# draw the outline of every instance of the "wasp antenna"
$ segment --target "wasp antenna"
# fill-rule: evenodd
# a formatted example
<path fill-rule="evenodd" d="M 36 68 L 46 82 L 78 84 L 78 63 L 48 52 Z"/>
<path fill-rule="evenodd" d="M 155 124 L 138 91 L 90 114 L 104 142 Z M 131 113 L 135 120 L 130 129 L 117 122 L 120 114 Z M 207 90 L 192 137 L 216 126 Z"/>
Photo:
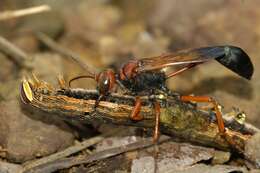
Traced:
<path fill-rule="evenodd" d="M 78 76 L 71 79 L 70 79 L 69 83 L 69 87 L 71 87 L 71 83 L 76 80 L 83 78 L 90 78 L 95 80 L 95 77 L 94 76 L 86 75 L 81 75 L 83 76 Z"/>
<path fill-rule="evenodd" d="M 219 46 L 220 49 L 221 47 L 222 54 L 223 52 L 222 56 L 217 57 L 216 60 L 223 65 L 234 72 L 242 77 L 246 78 L 246 79 L 250 80 L 253 74 L 254 70 L 254 68 L 249 56 L 244 52 L 241 48 L 233 46 Z"/>

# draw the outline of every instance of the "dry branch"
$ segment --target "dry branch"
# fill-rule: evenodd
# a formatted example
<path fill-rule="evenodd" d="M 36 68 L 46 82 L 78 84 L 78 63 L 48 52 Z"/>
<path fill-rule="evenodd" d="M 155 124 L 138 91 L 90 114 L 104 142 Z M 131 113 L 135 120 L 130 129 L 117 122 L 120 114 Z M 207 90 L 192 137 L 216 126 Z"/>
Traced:
<path fill-rule="evenodd" d="M 18 66 L 24 68 L 29 68 L 29 66 L 27 62 L 29 60 L 29 56 L 22 50 L 13 44 L 3 37 L 0 36 L 0 51 L 1 51 L 6 54 L 7 54 L 11 61 L 12 61 Z"/>
<path fill-rule="evenodd" d="M 91 72 L 89 71 L 94 71 L 94 69 L 86 65 L 87 64 L 83 62 L 79 55 L 75 53 L 72 51 L 68 50 L 68 49 L 63 47 L 58 44 L 51 38 L 47 35 L 43 33 L 37 33 L 36 35 L 39 40 L 45 45 L 52 50 L 69 59 L 69 60 L 73 60 L 75 62 L 86 71 Z"/>
<path fill-rule="evenodd" d="M 151 139 L 141 139 L 136 142 L 121 146 L 108 149 L 94 153 L 90 155 L 84 156 L 76 156 L 68 158 L 61 159 L 53 162 L 48 162 L 48 163 L 36 166 L 29 169 L 24 170 L 23 173 L 49 173 L 62 169 L 69 168 L 76 165 L 89 163 L 100 160 L 104 159 L 124 153 L 130 151 L 136 150 L 142 148 L 148 147 L 153 145 L 153 143 Z M 160 143 L 165 141 L 169 139 L 170 138 L 166 136 L 162 136 L 158 142 Z"/>
<path fill-rule="evenodd" d="M 51 155 L 46 157 L 44 157 L 33 162 L 27 164 L 23 166 L 23 168 L 21 172 L 26 172 L 40 166 L 40 165 L 44 165 L 66 157 L 78 152 L 101 141 L 105 138 L 101 136 L 97 136 L 86 140 L 82 142 L 68 148 L 64 150 Z"/>
<path fill-rule="evenodd" d="M 32 7 L 24 9 L 18 10 L 9 11 L 1 12 L 0 15 L 0 21 L 1 21 L 14 18 L 21 17 L 23 16 L 35 14 L 44 12 L 49 11 L 51 10 L 50 6 L 46 5 L 42 5 L 40 6 Z"/>
<path fill-rule="evenodd" d="M 136 126 L 148 128 L 154 128 L 155 120 L 153 107 L 149 106 L 149 101 L 146 97 L 142 97 L 144 105 L 141 110 L 141 114 L 144 118 L 142 121 L 130 121 L 129 116 L 133 108 L 134 97 L 125 95 L 115 94 L 108 97 L 106 101 L 102 101 L 96 111 L 93 114 L 93 108 L 97 94 L 96 92 L 83 90 L 56 89 L 47 83 L 37 80 L 29 82 L 25 80 L 22 84 L 21 91 L 21 97 L 24 103 L 34 108 L 50 113 L 50 115 L 58 114 L 61 118 L 70 119 L 78 119 L 78 120 L 90 123 L 94 122 L 109 123 L 124 125 Z M 224 150 L 230 150 L 245 154 L 244 150 L 246 143 L 251 137 L 251 132 L 241 131 L 236 131 L 231 129 L 227 129 L 226 136 L 225 138 L 219 134 L 217 124 L 213 122 L 211 117 L 208 113 L 197 110 L 191 105 L 182 103 L 178 99 L 171 97 L 159 99 L 162 97 L 158 96 L 161 106 L 160 131 L 173 137 L 176 137 L 184 141 L 203 145 L 213 147 Z"/>

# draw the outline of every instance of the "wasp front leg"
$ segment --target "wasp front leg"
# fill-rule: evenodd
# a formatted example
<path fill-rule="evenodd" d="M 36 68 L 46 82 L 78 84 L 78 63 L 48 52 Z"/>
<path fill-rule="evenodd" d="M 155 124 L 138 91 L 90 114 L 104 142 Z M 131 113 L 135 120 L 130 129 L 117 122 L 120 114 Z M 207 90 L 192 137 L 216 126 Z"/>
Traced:
<path fill-rule="evenodd" d="M 133 111 L 131 113 L 130 118 L 135 121 L 139 121 L 143 119 L 143 118 L 140 114 L 140 112 L 142 104 L 140 97 L 136 97 L 135 104 Z"/>
<path fill-rule="evenodd" d="M 89 114 L 93 116 L 97 113 L 97 109 L 100 103 L 100 101 L 104 99 L 106 97 L 103 95 L 99 95 L 97 99 L 96 99 L 91 112 Z"/>
<path fill-rule="evenodd" d="M 100 102 L 104 97 L 104 95 L 99 95 L 99 96 L 96 100 L 93 108 L 94 110 L 95 111 L 97 107 L 98 107 Z"/>

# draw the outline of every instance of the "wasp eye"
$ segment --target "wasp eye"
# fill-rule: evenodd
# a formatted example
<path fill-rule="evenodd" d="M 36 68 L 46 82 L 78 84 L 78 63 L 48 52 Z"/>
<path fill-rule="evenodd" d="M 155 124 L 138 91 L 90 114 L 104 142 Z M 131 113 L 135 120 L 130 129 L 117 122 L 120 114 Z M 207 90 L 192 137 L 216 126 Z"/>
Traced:
<path fill-rule="evenodd" d="M 105 80 L 104 81 L 104 85 L 108 85 L 109 84 L 109 80 L 107 79 Z"/>

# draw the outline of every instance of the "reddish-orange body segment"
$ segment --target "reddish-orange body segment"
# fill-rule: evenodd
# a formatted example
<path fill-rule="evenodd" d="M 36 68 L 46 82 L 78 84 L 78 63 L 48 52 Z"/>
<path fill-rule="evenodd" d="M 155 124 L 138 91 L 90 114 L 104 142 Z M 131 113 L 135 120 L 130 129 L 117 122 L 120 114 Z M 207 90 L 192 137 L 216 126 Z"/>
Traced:
<path fill-rule="evenodd" d="M 137 73 L 136 68 L 137 70 L 138 61 L 131 61 L 129 62 L 123 66 L 120 70 L 120 72 L 119 76 L 120 80 L 132 79 Z"/>

